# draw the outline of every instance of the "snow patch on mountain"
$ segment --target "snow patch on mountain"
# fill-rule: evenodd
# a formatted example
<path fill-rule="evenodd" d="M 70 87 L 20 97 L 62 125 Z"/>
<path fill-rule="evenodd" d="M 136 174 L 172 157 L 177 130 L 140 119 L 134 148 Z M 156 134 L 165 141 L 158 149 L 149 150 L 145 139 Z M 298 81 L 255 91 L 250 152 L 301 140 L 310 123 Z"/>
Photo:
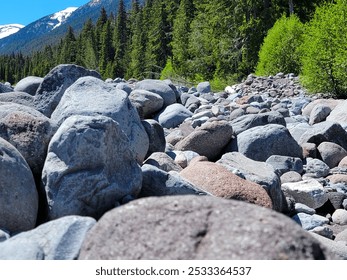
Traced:
<path fill-rule="evenodd" d="M 17 32 L 24 27 L 24 25 L 18 24 L 8 24 L 6 25 L 0 25 L 0 39 L 4 38 L 13 34 Z"/>
<path fill-rule="evenodd" d="M 54 25 L 53 29 L 57 28 L 58 27 L 64 23 L 68 17 L 70 17 L 73 12 L 77 9 L 79 8 L 77 7 L 70 7 L 66 9 L 56 13 L 51 16 L 50 19 L 54 21 L 54 22 L 49 23 L 50 25 Z M 56 23 L 57 22 L 59 23 Z"/>

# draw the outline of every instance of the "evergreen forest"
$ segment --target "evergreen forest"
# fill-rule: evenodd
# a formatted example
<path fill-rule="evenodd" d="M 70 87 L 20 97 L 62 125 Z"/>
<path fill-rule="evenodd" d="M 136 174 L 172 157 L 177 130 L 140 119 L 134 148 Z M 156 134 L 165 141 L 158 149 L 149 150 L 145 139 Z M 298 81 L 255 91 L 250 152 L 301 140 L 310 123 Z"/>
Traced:
<path fill-rule="evenodd" d="M 329 1 L 319 0 L 161 0 L 146 0 L 143 5 L 139 0 L 133 0 L 131 10 L 126 10 L 123 0 L 120 0 L 117 14 L 101 9 L 99 19 L 94 23 L 90 20 L 86 21 L 79 35 L 70 27 L 65 36 L 57 45 L 46 45 L 38 52 L 29 54 L 17 53 L 0 57 L 0 80 L 14 84 L 24 77 L 32 75 L 43 76 L 57 64 L 72 63 L 99 71 L 104 78 L 168 78 L 193 82 L 209 80 L 215 89 L 220 89 L 224 86 L 241 80 L 252 72 L 261 75 L 273 75 L 277 72 L 290 72 L 302 75 L 304 84 L 313 91 L 330 91 L 337 94 L 345 94 L 347 87 L 341 81 L 347 67 L 346 35 L 347 7 L 346 0 Z M 321 84 L 316 82 L 321 79 L 328 80 Z"/>

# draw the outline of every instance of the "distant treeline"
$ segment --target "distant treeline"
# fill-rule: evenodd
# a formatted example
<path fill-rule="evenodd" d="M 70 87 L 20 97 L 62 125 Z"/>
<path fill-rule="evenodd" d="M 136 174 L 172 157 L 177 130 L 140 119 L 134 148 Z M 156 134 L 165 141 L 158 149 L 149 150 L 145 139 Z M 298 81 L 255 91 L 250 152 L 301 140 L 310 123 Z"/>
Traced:
<path fill-rule="evenodd" d="M 123 0 L 120 0 L 117 15 L 107 13 L 103 8 L 95 25 L 91 20 L 87 21 L 79 34 L 74 34 L 73 28 L 69 28 L 65 37 L 56 45 L 43 46 L 42 50 L 29 56 L 25 56 L 19 53 L 6 56 L 0 56 L 0 80 L 15 83 L 22 78 L 29 75 L 44 76 L 50 69 L 59 64 L 66 63 L 74 63 L 100 72 L 104 78 L 124 77 L 129 78 L 153 78 L 178 76 L 190 81 L 210 80 L 216 83 L 226 81 L 236 81 L 255 71 L 258 61 L 258 53 L 268 30 L 284 15 L 295 13 L 302 22 L 306 22 L 311 19 L 314 13 L 316 6 L 326 1 L 320 0 L 288 0 L 246 0 L 146 0 L 143 6 L 138 0 L 132 0 L 132 7 L 128 12 L 125 8 Z"/>

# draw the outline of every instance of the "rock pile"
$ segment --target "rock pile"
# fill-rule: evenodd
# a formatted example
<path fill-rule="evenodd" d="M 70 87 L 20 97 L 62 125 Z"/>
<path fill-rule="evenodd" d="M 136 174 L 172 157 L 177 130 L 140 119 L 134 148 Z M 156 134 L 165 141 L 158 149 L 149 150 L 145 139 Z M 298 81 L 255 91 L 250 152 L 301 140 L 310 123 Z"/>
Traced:
<path fill-rule="evenodd" d="M 194 89 L 159 80 L 127 81 L 121 79 L 102 81 L 99 74 L 75 65 L 58 65 L 43 78 L 27 77 L 14 86 L 1 84 L 0 109 L 0 259 L 285 259 L 347 259 L 347 109 L 346 101 L 307 96 L 294 75 L 279 74 L 273 77 L 258 77 L 251 75 L 241 84 L 228 87 L 224 92 L 213 93 L 208 82 L 201 83 Z"/>

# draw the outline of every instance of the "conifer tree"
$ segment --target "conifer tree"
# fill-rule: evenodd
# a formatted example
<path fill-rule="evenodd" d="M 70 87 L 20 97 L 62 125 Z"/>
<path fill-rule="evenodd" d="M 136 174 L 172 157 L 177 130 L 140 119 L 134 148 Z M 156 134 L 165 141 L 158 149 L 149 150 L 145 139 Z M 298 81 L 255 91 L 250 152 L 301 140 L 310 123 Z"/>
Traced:
<path fill-rule="evenodd" d="M 124 1 L 120 0 L 118 10 L 114 32 L 113 38 L 115 54 L 114 59 L 115 71 L 115 75 L 119 77 L 124 77 L 125 73 L 126 64 L 126 51 L 128 44 L 128 36 L 129 30 L 127 24 L 127 14 L 125 8 Z"/>
<path fill-rule="evenodd" d="M 62 41 L 62 46 L 60 54 L 60 63 L 76 63 L 77 52 L 76 43 L 76 39 L 74 33 L 74 32 L 71 26 L 69 26 L 67 33 L 65 37 Z"/>
<path fill-rule="evenodd" d="M 100 35 L 100 50 L 99 69 L 100 73 L 106 78 L 112 78 L 114 75 L 114 66 L 113 62 L 114 54 L 114 50 L 112 44 L 112 33 L 111 24 L 110 20 L 107 20 Z"/>

